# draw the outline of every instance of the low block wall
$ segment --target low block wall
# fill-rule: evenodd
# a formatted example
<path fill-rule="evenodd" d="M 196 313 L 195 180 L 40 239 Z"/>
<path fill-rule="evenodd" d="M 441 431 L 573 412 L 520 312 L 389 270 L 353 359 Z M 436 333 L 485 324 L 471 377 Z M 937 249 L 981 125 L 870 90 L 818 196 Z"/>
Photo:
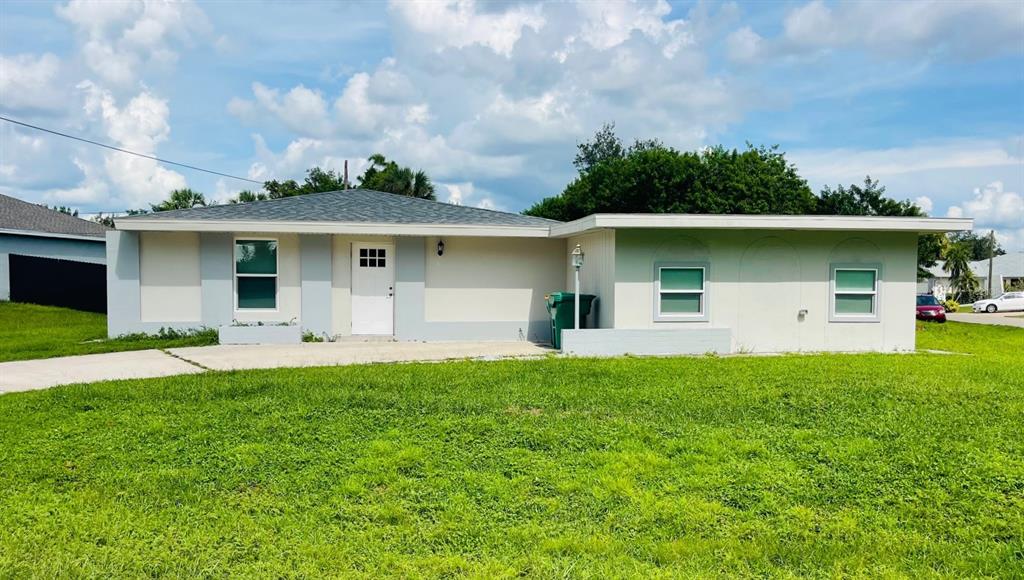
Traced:
<path fill-rule="evenodd" d="M 714 353 L 723 354 L 731 352 L 731 330 L 727 328 L 691 328 L 689 329 L 587 329 L 562 331 L 562 349 L 563 353 L 585 356 L 612 356 L 629 354 L 640 355 L 680 355 Z"/>
<path fill-rule="evenodd" d="M 287 326 L 220 326 L 219 331 L 219 343 L 239 345 L 250 344 L 299 344 L 302 340 L 301 328 L 295 324 Z"/>

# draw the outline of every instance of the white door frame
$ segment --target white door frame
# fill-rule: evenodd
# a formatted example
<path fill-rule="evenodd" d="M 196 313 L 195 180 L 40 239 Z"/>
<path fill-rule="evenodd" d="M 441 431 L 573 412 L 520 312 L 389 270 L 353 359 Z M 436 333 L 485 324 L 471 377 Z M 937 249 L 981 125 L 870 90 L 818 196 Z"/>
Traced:
<path fill-rule="evenodd" d="M 351 244 L 351 334 L 356 335 L 394 335 L 395 243 L 391 240 L 377 242 L 369 241 L 358 241 Z M 382 249 L 385 255 L 381 257 L 377 255 Z"/>

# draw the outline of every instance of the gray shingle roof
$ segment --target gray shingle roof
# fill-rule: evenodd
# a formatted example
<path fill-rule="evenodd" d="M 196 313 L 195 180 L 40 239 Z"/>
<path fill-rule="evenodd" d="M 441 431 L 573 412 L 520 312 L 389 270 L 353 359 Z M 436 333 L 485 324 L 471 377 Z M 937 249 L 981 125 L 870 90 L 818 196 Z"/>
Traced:
<path fill-rule="evenodd" d="M 0 194 L 0 230 L 18 230 L 69 235 L 92 236 L 102 239 L 109 228 L 102 225 L 66 214 L 32 203 L 15 198 Z"/>
<path fill-rule="evenodd" d="M 118 222 L 136 219 L 184 220 L 300 221 L 363 223 L 520 226 L 546 227 L 559 222 L 530 216 L 451 204 L 364 189 L 351 189 L 245 203 L 221 205 L 169 211 L 129 217 L 118 218 Z"/>

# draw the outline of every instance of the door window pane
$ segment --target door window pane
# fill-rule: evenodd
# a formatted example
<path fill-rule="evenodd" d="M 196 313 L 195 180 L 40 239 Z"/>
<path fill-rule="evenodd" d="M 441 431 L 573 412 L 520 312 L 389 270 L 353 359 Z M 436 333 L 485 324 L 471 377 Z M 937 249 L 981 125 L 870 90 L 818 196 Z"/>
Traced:
<path fill-rule="evenodd" d="M 242 276 L 237 278 L 238 309 L 276 309 L 276 277 L 248 277 Z"/>
<path fill-rule="evenodd" d="M 235 246 L 236 273 L 241 274 L 267 274 L 272 275 L 277 273 L 277 242 L 272 240 L 237 240 Z"/>

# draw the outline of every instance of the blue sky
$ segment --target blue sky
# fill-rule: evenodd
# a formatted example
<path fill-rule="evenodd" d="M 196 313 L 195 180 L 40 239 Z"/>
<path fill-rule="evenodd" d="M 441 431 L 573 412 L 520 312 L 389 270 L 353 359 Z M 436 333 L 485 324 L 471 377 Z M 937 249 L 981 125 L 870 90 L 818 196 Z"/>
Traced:
<path fill-rule="evenodd" d="M 710 145 L 779 144 L 816 191 L 826 184 L 860 182 L 867 173 L 881 180 L 893 197 L 916 199 L 933 215 L 975 216 L 979 229 L 994 228 L 1007 248 L 1024 249 L 1024 5 L 1016 2 L 803 2 L 714 3 L 645 1 L 560 3 L 512 2 L 123 2 L 0 2 L 0 111 L 7 116 L 166 158 L 255 179 L 298 178 L 314 164 L 338 169 L 346 158 L 354 174 L 375 151 L 430 173 L 442 200 L 515 211 L 561 190 L 573 175 L 574 145 L 611 120 L 625 139 L 654 138 L 686 150 Z M 30 200 L 79 207 L 84 213 L 139 207 L 163 198 L 169 189 L 186 185 L 223 200 L 251 184 L 133 158 L 2 124 L 0 128 L 0 192 Z"/>

